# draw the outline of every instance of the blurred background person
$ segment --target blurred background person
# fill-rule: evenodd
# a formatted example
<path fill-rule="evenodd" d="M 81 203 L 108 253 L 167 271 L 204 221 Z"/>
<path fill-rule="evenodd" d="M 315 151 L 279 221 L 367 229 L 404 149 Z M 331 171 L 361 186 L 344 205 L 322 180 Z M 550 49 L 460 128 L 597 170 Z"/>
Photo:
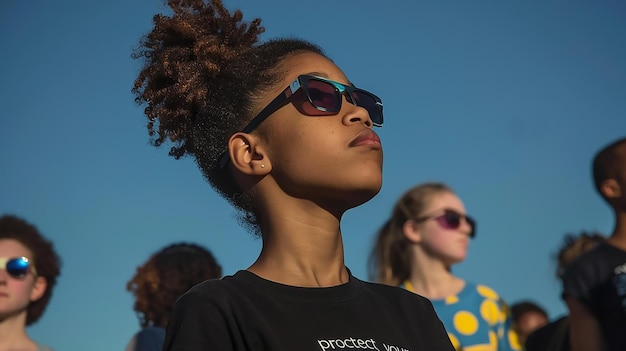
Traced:
<path fill-rule="evenodd" d="M 394 206 L 391 217 L 386 221 L 377 234 L 375 245 L 370 255 L 370 278 L 389 285 L 398 286 L 430 299 L 439 317 L 443 323 L 456 350 L 480 349 L 479 348 L 499 351 L 520 349 L 516 334 L 511 328 L 512 321 L 508 307 L 502 298 L 491 288 L 482 284 L 477 284 L 458 277 L 451 272 L 452 266 L 463 261 L 466 257 L 470 240 L 474 238 L 476 233 L 476 223 L 466 212 L 463 202 L 449 187 L 441 183 L 426 183 L 415 186 L 403 194 Z"/>
<path fill-rule="evenodd" d="M 563 278 L 563 297 L 568 307 L 570 318 L 570 330 L 571 346 L 574 351 L 595 351 L 599 350 L 620 351 L 626 350 L 626 138 L 622 138 L 602 148 L 594 157 L 592 165 L 593 178 L 596 189 L 613 210 L 615 218 L 614 230 L 607 240 L 582 255 L 568 266 Z"/>
<path fill-rule="evenodd" d="M 525 351 L 570 351 L 569 317 L 566 315 L 558 318 L 529 334 L 525 342 Z M 595 247 L 599 243 L 606 241 L 605 236 L 597 232 L 582 232 L 578 235 L 570 234 L 565 235 L 563 242 L 556 256 L 557 263 L 556 276 L 561 281 L 567 266 L 579 256 Z"/>
<path fill-rule="evenodd" d="M 36 227 L 20 217 L 12 215 L 3 215 L 0 219 L 0 350 L 39 351 L 51 351 L 51 348 L 40 344 L 30 338 L 26 331 L 26 327 L 32 325 L 41 318 L 51 298 L 54 287 L 60 274 L 61 261 L 54 249 L 52 242 L 43 237 Z"/>
<path fill-rule="evenodd" d="M 133 294 L 135 299 L 134 308 L 138 316 L 141 330 L 133 336 L 127 345 L 125 351 L 161 351 L 164 340 L 166 328 L 176 299 L 193 286 L 206 280 L 222 278 L 222 269 L 211 252 L 200 245 L 189 243 L 176 243 L 163 248 L 149 257 L 147 261 L 137 268 L 135 275 L 127 282 L 127 290 Z"/>
<path fill-rule="evenodd" d="M 532 301 L 521 301 L 511 305 L 511 312 L 513 323 L 513 329 L 517 332 L 519 344 L 523 346 L 525 343 L 528 336 L 537 329 L 546 325 L 549 321 L 549 317 L 545 309 L 538 304 Z"/>

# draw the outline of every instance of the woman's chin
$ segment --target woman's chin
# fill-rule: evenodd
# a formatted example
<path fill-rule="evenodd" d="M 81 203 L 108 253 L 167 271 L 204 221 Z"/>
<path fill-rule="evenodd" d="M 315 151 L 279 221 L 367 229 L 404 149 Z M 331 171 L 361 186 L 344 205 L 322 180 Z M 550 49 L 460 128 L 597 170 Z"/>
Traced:
<path fill-rule="evenodd" d="M 359 189 L 352 192 L 349 197 L 350 199 L 350 208 L 357 207 L 369 201 L 375 197 L 379 192 L 381 188 L 381 183 L 370 187 Z"/>

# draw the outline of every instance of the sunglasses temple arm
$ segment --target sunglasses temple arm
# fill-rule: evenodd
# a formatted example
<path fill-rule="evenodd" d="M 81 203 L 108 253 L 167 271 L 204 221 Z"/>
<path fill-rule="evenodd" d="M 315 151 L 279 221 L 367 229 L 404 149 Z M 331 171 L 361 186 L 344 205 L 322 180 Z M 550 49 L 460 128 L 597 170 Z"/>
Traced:
<path fill-rule="evenodd" d="M 288 99 L 300 86 L 299 82 L 296 80 L 287 88 L 279 95 L 273 100 L 261 111 L 240 131 L 244 133 L 249 133 L 253 130 L 274 112 L 282 105 L 284 101 Z M 223 152 L 218 161 L 220 169 L 224 169 L 230 160 L 228 150 Z"/>
<path fill-rule="evenodd" d="M 242 129 L 242 132 L 249 133 L 257 127 L 262 122 L 266 119 L 273 113 L 292 95 L 295 90 L 291 90 L 291 84 L 283 93 L 278 96 L 273 100 L 256 116 L 251 120 L 247 126 Z"/>

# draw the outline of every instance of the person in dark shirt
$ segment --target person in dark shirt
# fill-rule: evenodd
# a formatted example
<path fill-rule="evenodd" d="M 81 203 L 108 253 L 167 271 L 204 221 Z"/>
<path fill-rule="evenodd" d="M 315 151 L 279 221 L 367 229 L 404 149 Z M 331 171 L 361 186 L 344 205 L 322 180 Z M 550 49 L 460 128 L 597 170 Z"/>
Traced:
<path fill-rule="evenodd" d="M 144 63 L 132 89 L 137 102 L 145 106 L 149 132 L 157 146 L 169 141 L 173 143 L 170 154 L 176 158 L 191 154 L 215 190 L 240 211 L 242 224 L 263 239 L 260 255 L 252 265 L 232 275 L 198 284 L 177 301 L 166 331 L 164 351 L 218 350 L 327 351 L 345 350 L 452 351 L 452 345 L 430 302 L 424 298 L 398 288 L 363 281 L 353 276 L 344 263 L 341 219 L 345 212 L 370 200 L 378 193 L 382 184 L 382 145 L 373 127 L 383 125 L 382 101 L 371 92 L 358 88 L 318 46 L 301 39 L 279 38 L 260 43 L 257 38 L 264 31 L 259 18 L 246 23 L 240 10 L 231 13 L 219 0 L 170 0 L 171 15 L 155 15 L 153 29 L 143 38 L 133 56 Z M 306 18 L 306 14 L 297 14 L 304 25 L 322 25 L 323 20 Z"/>
<path fill-rule="evenodd" d="M 578 258 L 567 268 L 563 280 L 563 297 L 568 307 L 570 318 L 570 335 L 572 351 L 596 351 L 600 350 L 621 351 L 626 350 L 626 147 L 626 138 L 622 138 L 602 148 L 595 156 L 593 162 L 593 175 L 596 189 L 612 208 L 615 216 L 615 226 L 613 232 L 606 241 Z"/>
<path fill-rule="evenodd" d="M 529 334 L 525 342 L 525 351 L 570 351 L 569 315 L 565 315 L 551 321 L 546 325 Z M 566 234 L 562 244 L 555 256 L 557 261 L 556 277 L 561 280 L 566 269 L 572 261 L 584 253 L 596 247 L 598 243 L 604 242 L 606 239 L 604 235 L 598 232 L 586 232 L 584 231 L 578 234 Z"/>

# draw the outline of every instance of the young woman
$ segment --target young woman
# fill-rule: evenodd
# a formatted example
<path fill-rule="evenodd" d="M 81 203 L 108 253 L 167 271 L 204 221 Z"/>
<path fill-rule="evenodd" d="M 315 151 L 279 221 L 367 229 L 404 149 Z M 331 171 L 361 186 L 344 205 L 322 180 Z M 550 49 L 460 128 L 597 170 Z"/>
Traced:
<path fill-rule="evenodd" d="M 193 286 L 206 280 L 220 278 L 222 275 L 220 266 L 210 251 L 199 245 L 188 243 L 177 243 L 166 246 L 150 256 L 148 260 L 137 268 L 135 275 L 128 281 L 127 288 L 135 297 L 134 309 L 138 315 L 142 329 L 134 335 L 126 347 L 126 351 L 161 351 L 165 335 L 165 329 L 170 318 L 172 309 L 176 299 Z"/>
<path fill-rule="evenodd" d="M 26 326 L 32 325 L 40 319 L 51 297 L 54 286 L 60 273 L 60 260 L 53 247 L 52 243 L 43 237 L 35 226 L 16 216 L 3 214 L 0 218 L 0 350 L 47 351 L 52 351 L 49 347 L 39 344 L 27 335 Z"/>
<path fill-rule="evenodd" d="M 136 100 L 146 105 L 149 129 L 157 146 L 168 140 L 176 143 L 169 153 L 175 157 L 193 155 L 203 173 L 216 190 L 240 210 L 249 228 L 262 237 L 263 246 L 258 259 L 249 267 L 230 276 L 197 285 L 177 301 L 166 335 L 164 350 L 323 350 L 453 350 L 444 329 L 428 300 L 397 288 L 364 282 L 354 277 L 345 266 L 340 221 L 345 211 L 369 200 L 379 191 L 382 181 L 382 148 L 378 137 L 371 127 L 383 124 L 382 103 L 374 94 L 355 87 L 338 66 L 325 56 L 319 47 L 299 39 L 277 39 L 257 44 L 257 37 L 263 32 L 259 18 L 245 24 L 241 12 L 228 13 L 220 1 L 169 1 L 173 16 L 156 15 L 153 27 L 134 56 L 144 59 L 144 65 L 135 83 Z"/>
<path fill-rule="evenodd" d="M 405 192 L 396 203 L 391 216 L 378 232 L 375 245 L 370 257 L 372 278 L 386 284 L 400 287 L 430 299 L 443 323 L 453 344 L 457 350 L 520 350 L 517 336 L 511 329 L 511 318 L 507 306 L 494 290 L 484 285 L 472 283 L 454 275 L 450 267 L 465 260 L 469 242 L 476 234 L 476 223 L 466 212 L 462 202 L 449 187 L 440 183 L 426 183 L 414 187 Z"/>

